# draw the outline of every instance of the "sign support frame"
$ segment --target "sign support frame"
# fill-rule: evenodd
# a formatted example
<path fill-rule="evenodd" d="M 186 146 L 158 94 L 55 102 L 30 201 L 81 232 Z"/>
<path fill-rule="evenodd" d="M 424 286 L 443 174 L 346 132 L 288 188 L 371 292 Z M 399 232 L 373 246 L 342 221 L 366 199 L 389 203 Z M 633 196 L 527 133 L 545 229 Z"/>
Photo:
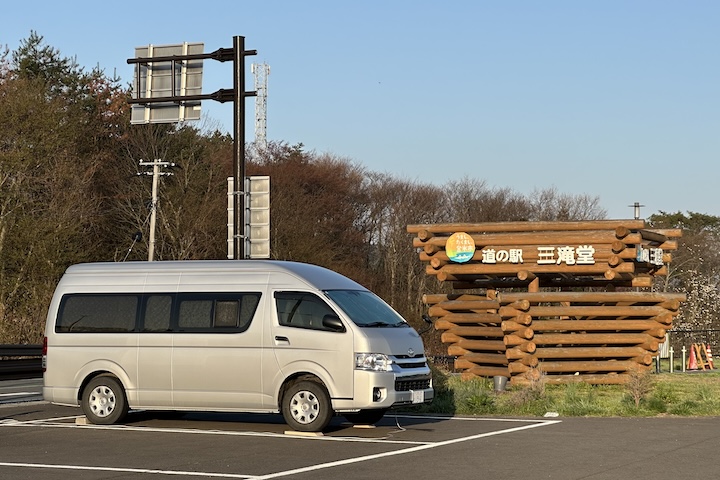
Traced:
<path fill-rule="evenodd" d="M 245 36 L 233 36 L 233 48 L 221 48 L 209 53 L 126 59 L 128 64 L 142 64 L 162 62 L 177 62 L 201 59 L 212 59 L 222 62 L 233 61 L 233 89 L 220 89 L 211 94 L 189 95 L 174 95 L 174 88 L 173 95 L 165 97 L 142 97 L 134 98 L 129 100 L 128 104 L 179 103 L 190 101 L 213 100 L 223 103 L 229 101 L 234 102 L 233 113 L 233 172 L 235 189 L 233 193 L 234 201 L 234 219 L 233 223 L 234 251 L 234 259 L 245 259 L 245 239 L 247 235 L 245 231 L 245 194 L 244 190 L 245 166 L 245 119 L 246 109 L 244 103 L 245 98 L 255 96 L 256 91 L 245 91 L 245 57 L 256 55 L 257 50 L 245 50 L 244 45 Z M 139 85 L 140 68 L 135 71 L 135 84 Z"/>

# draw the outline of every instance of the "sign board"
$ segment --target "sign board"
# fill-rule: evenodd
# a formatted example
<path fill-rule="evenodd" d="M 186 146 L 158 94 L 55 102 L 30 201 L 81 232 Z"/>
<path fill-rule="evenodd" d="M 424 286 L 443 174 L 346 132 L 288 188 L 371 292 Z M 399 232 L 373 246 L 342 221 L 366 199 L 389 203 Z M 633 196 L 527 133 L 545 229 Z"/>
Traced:
<path fill-rule="evenodd" d="M 246 212 L 245 217 L 246 225 L 244 226 L 245 238 L 238 240 L 245 241 L 246 258 L 257 259 L 263 259 L 270 258 L 270 176 L 250 176 L 245 178 L 245 186 L 246 198 L 244 203 Z M 233 195 L 237 193 L 234 190 L 234 177 L 227 178 L 228 186 L 228 252 L 227 259 L 234 259 L 234 206 Z"/>
<path fill-rule="evenodd" d="M 135 51 L 135 58 L 165 58 L 161 61 L 151 61 L 135 64 L 135 83 L 133 87 L 133 99 L 194 96 L 201 95 L 203 59 L 185 60 L 166 60 L 167 57 L 197 54 L 203 54 L 204 43 L 186 43 L 174 45 L 137 47 Z M 132 105 L 131 124 L 164 123 L 175 123 L 200 119 L 201 107 L 200 99 L 176 102 L 164 102 Z"/>
<path fill-rule="evenodd" d="M 456 232 L 449 237 L 446 243 L 446 253 L 451 261 L 459 263 L 463 263 L 471 260 L 475 251 L 475 243 L 471 236 L 464 232 Z"/>

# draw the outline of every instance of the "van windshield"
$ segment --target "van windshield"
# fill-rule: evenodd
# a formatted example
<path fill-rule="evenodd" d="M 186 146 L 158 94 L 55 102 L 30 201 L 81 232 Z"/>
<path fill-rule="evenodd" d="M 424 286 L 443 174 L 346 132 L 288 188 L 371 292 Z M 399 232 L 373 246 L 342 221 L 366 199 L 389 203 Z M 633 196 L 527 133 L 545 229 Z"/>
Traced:
<path fill-rule="evenodd" d="M 386 303 L 376 295 L 368 291 L 346 290 L 329 290 L 324 293 L 343 310 L 351 319 L 355 324 L 361 327 L 409 327 L 406 321 Z"/>

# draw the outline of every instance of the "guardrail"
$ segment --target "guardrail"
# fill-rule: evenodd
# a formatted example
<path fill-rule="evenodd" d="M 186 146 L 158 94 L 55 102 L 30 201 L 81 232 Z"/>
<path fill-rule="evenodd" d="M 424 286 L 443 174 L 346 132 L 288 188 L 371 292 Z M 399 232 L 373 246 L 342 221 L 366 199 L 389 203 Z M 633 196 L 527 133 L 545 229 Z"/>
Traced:
<path fill-rule="evenodd" d="M 38 378 L 42 376 L 42 345 L 0 345 L 0 379 Z"/>

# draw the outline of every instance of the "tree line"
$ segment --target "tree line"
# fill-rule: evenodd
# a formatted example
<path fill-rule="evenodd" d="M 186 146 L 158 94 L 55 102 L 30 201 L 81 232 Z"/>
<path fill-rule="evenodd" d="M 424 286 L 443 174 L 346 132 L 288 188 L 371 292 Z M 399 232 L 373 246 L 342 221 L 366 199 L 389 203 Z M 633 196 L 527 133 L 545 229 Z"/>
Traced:
<path fill-rule="evenodd" d="M 97 68 L 88 71 L 44 42 L 35 31 L 13 51 L 6 49 L 0 56 L 0 343 L 38 343 L 42 338 L 45 316 L 56 283 L 68 265 L 82 262 L 147 260 L 151 183 L 138 162 L 159 159 L 177 164 L 172 176 L 161 177 L 157 215 L 155 259 L 222 259 L 227 257 L 227 178 L 232 176 L 232 138 L 221 130 L 192 125 L 130 125 L 129 88 Z M 491 187 L 484 179 L 465 178 L 440 185 L 403 179 L 369 170 L 354 161 L 332 154 L 308 151 L 303 145 L 277 141 L 260 150 L 246 145 L 246 174 L 271 176 L 271 258 L 315 263 L 343 273 L 379 294 L 417 327 L 425 309 L 420 299 L 425 292 L 443 292 L 446 287 L 426 275 L 405 229 L 408 224 L 424 223 L 603 219 L 606 215 L 597 197 L 564 194 L 551 187 L 525 195 L 508 188 Z M 683 221 L 699 231 L 693 242 L 717 245 L 718 218 L 659 213 L 653 220 L 658 226 L 674 226 Z M 687 269 L 718 272 L 718 264 L 692 258 L 690 245 L 677 256 L 687 255 L 687 263 L 663 288 L 683 289 L 688 278 Z M 431 350 L 442 351 L 438 337 L 426 339 Z"/>

